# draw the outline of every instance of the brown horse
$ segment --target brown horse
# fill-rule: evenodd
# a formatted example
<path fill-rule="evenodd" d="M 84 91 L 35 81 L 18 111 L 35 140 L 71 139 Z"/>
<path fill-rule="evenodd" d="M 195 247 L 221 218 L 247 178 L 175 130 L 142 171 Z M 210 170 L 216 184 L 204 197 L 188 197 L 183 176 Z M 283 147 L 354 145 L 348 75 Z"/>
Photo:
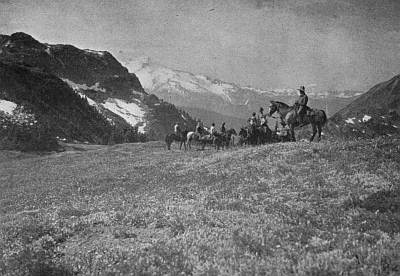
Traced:
<path fill-rule="evenodd" d="M 236 135 L 237 134 L 235 130 L 236 129 L 231 128 L 225 132 L 219 132 L 214 134 L 216 138 L 217 137 L 218 137 L 221 143 L 222 147 L 224 147 L 224 145 L 227 149 L 230 146 L 231 140 L 232 135 Z"/>
<path fill-rule="evenodd" d="M 265 124 L 266 125 L 262 125 L 258 127 L 257 126 L 258 132 L 258 144 L 265 144 L 271 142 L 273 142 L 272 136 L 272 132 L 270 128 Z"/>
<path fill-rule="evenodd" d="M 271 103 L 269 107 L 268 115 L 271 116 L 276 112 L 278 113 L 281 118 L 289 127 L 292 141 L 295 141 L 295 137 L 294 128 L 298 126 L 304 126 L 310 124 L 312 125 L 313 133 L 310 139 L 310 143 L 313 140 L 318 130 L 318 142 L 321 138 L 322 127 L 327 121 L 327 117 L 325 111 L 320 109 L 312 109 L 307 107 L 306 113 L 303 120 L 305 124 L 299 125 L 297 112 L 295 106 L 288 106 L 287 104 L 277 101 L 270 101 Z"/>
<path fill-rule="evenodd" d="M 250 145 L 254 146 L 257 145 L 260 131 L 255 125 L 248 125 L 250 126 L 241 127 L 240 132 L 239 130 L 239 135 L 241 138 L 241 139 L 245 145 Z"/>
<path fill-rule="evenodd" d="M 241 145 L 249 145 L 249 131 L 247 127 L 241 127 L 241 128 L 238 135 L 240 138 Z"/>
<path fill-rule="evenodd" d="M 185 151 L 186 149 L 186 143 L 187 135 L 188 131 L 186 130 L 184 131 L 183 131 L 179 134 L 173 133 L 167 134 L 165 138 L 165 141 L 167 145 L 167 149 L 170 150 L 171 150 L 171 145 L 173 141 L 181 142 L 180 143 L 180 151 L 182 148 L 182 144 L 184 145 Z"/>

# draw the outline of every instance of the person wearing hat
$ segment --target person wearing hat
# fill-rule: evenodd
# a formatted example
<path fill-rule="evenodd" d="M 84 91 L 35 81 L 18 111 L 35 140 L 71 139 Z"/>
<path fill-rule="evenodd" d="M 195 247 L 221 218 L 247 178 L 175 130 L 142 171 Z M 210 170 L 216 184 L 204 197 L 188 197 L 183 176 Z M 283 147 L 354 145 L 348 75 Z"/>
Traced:
<path fill-rule="evenodd" d="M 249 120 L 249 124 L 252 125 L 250 126 L 257 125 L 257 120 L 255 111 L 254 113 L 253 111 L 252 115 Z"/>
<path fill-rule="evenodd" d="M 225 133 L 226 132 L 225 123 L 224 121 L 221 126 L 220 131 L 221 133 Z"/>
<path fill-rule="evenodd" d="M 201 136 L 203 132 L 203 125 L 200 119 L 199 119 L 197 124 L 196 127 L 196 131 L 199 137 L 199 141 L 201 138 Z"/>
<path fill-rule="evenodd" d="M 304 124 L 304 114 L 305 114 L 308 101 L 308 97 L 305 93 L 305 87 L 301 85 L 300 89 L 296 89 L 300 91 L 300 95 L 298 99 L 295 103 L 297 110 L 298 117 L 298 121 L 300 125 Z"/>
<path fill-rule="evenodd" d="M 181 130 L 179 125 L 179 121 L 178 123 L 177 121 L 174 127 L 174 130 L 175 134 L 180 135 L 181 134 Z"/>
<path fill-rule="evenodd" d="M 213 137 L 214 139 L 214 135 L 216 131 L 215 130 L 215 123 L 212 123 L 212 124 L 209 130 L 211 140 Z"/>
<path fill-rule="evenodd" d="M 263 126 L 267 126 L 268 121 L 266 117 L 266 114 L 263 113 L 264 110 L 261 106 L 259 111 L 260 113 L 260 125 Z"/>

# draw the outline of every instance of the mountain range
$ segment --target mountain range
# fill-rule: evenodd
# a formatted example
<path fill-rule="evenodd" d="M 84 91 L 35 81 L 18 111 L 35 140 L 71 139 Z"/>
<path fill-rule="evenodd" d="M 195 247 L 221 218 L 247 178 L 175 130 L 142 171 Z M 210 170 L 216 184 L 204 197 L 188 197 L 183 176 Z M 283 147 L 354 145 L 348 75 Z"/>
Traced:
<path fill-rule="evenodd" d="M 53 45 L 39 42 L 30 35 L 20 32 L 9 35 L 0 35 L 0 100 L 4 100 L 0 106 L 26 106 L 25 110 L 30 112 L 50 124 L 55 134 L 62 139 L 70 140 L 85 141 L 93 143 L 105 143 L 117 131 L 125 131 L 133 127 L 140 133 L 145 133 L 150 139 L 160 139 L 173 130 L 173 126 L 178 120 L 185 129 L 196 124 L 186 112 L 177 109 L 174 105 L 159 99 L 157 96 L 146 93 L 136 75 L 130 72 L 107 51 L 96 51 L 85 49 L 79 49 L 71 45 Z M 83 103 L 79 108 L 84 114 L 76 113 L 77 107 L 73 99 L 83 99 Z M 99 125 L 96 129 L 87 126 L 90 125 Z"/>
<path fill-rule="evenodd" d="M 123 64 L 138 77 L 144 89 L 147 93 L 156 95 L 159 98 L 172 103 L 191 114 L 194 117 L 203 119 L 208 124 L 226 121 L 228 125 L 237 128 L 247 123 L 247 119 L 251 116 L 252 112 L 258 112 L 261 106 L 266 111 L 269 105 L 269 100 L 278 100 L 292 105 L 298 97 L 297 90 L 292 88 L 263 90 L 247 86 L 242 86 L 199 74 L 194 74 L 164 67 L 148 59 L 140 64 L 136 61 L 130 61 Z M 359 97 L 364 92 L 358 91 L 337 91 L 315 92 L 314 85 L 306 87 L 310 106 L 326 110 L 329 116 L 333 115 L 338 111 Z M 273 125 L 276 120 L 270 119 Z"/>
<path fill-rule="evenodd" d="M 11 122 L 17 117 L 26 122 L 30 118 L 29 124 L 43 123 L 52 134 L 62 140 L 105 144 L 116 140 L 114 135 L 133 131 L 145 135 L 147 139 L 163 139 L 167 133 L 172 132 L 174 123 L 180 122 L 183 129 L 194 130 L 197 119 L 201 119 L 206 126 L 214 122 L 218 125 L 226 121 L 226 127 L 236 129 L 247 124 L 247 120 L 253 112 L 258 112 L 261 106 L 267 113 L 270 100 L 277 100 L 291 104 L 299 97 L 295 88 L 275 88 L 261 89 L 230 83 L 203 75 L 180 71 L 165 67 L 149 60 L 134 60 L 122 63 L 107 51 L 96 51 L 68 45 L 41 43 L 26 33 L 16 33 L 11 35 L 0 35 L 0 120 Z M 335 135 L 345 129 L 371 135 L 367 127 L 373 131 L 384 129 L 391 133 L 397 129 L 396 121 L 399 111 L 399 75 L 391 79 L 375 86 L 365 93 L 361 91 L 315 91 L 315 85 L 306 85 L 306 91 L 309 97 L 309 106 L 326 110 L 331 122 L 327 131 Z M 269 118 L 269 124 L 272 128 L 276 123 L 275 119 Z"/>

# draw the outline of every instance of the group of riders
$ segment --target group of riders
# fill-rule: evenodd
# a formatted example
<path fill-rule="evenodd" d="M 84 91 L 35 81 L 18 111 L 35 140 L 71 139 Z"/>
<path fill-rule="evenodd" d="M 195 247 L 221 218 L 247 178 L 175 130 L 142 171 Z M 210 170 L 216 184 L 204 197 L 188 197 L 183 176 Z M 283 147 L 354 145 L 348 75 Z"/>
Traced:
<path fill-rule="evenodd" d="M 305 92 L 305 87 L 301 86 L 298 90 L 300 94 L 294 105 L 297 112 L 297 121 L 300 126 L 305 125 L 304 118 L 307 108 L 308 101 L 308 97 Z M 198 135 L 199 139 L 213 139 L 218 132 L 217 131 L 214 123 L 212 123 L 207 133 L 205 129 L 201 120 L 198 120 L 195 133 Z M 257 119 L 256 113 L 254 111 L 248 121 L 250 128 L 261 127 L 267 127 L 267 114 L 263 113 L 263 108 L 260 108 L 260 115 Z M 179 122 L 177 122 L 174 127 L 174 133 L 177 135 L 181 135 L 182 131 L 179 125 Z M 220 128 L 220 133 L 226 133 L 225 121 L 223 122 Z M 282 118 L 279 118 L 282 126 L 286 125 Z M 268 114 L 269 116 L 273 114 Z"/>
<path fill-rule="evenodd" d="M 198 135 L 199 139 L 202 139 L 202 137 L 206 138 L 207 139 L 213 139 L 216 133 L 217 134 L 218 133 L 215 126 L 215 122 L 214 124 L 213 122 L 208 130 L 208 134 L 205 131 L 203 124 L 199 118 L 197 125 L 196 126 L 196 134 Z M 174 127 L 174 133 L 178 135 L 179 135 L 183 132 L 182 131 L 179 125 L 179 122 L 177 122 Z M 220 128 L 220 133 L 225 133 L 226 131 L 225 122 L 223 122 Z M 209 135 L 205 137 L 204 136 L 206 135 Z"/>

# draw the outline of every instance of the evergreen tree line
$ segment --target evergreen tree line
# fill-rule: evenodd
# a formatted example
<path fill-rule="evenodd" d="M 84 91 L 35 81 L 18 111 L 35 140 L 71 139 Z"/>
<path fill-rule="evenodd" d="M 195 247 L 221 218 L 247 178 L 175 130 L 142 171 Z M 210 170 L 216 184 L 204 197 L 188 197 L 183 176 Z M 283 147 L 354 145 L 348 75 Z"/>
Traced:
<path fill-rule="evenodd" d="M 33 117 L 26 116 L 22 120 L 21 116 L 8 116 L 5 114 L 0 112 L 0 150 L 38 151 L 56 151 L 61 150 L 57 140 L 50 134 L 51 130 L 48 124 L 40 122 Z"/>

